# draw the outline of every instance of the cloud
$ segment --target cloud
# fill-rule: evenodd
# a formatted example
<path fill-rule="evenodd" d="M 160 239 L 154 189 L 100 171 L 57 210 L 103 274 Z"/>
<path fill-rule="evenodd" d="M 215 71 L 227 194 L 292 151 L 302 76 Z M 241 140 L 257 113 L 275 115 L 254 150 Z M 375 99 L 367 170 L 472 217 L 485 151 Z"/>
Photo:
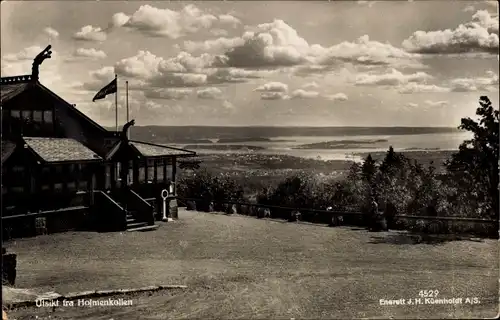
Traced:
<path fill-rule="evenodd" d="M 212 55 L 205 53 L 198 56 L 194 56 L 186 52 L 180 52 L 177 56 L 166 59 L 155 55 L 147 51 L 140 51 L 135 55 L 118 61 L 114 65 L 103 68 L 96 73 L 91 75 L 92 80 L 85 85 L 93 87 L 100 81 L 109 81 L 99 79 L 95 77 L 96 74 L 104 72 L 108 76 L 115 73 L 122 76 L 134 79 L 134 82 L 141 82 L 144 86 L 159 87 L 193 87 L 229 83 L 239 83 L 268 76 L 276 72 L 272 70 L 248 70 L 233 68 L 216 68 L 217 56 Z M 107 83 L 100 83 L 104 85 Z"/>
<path fill-rule="evenodd" d="M 436 101 L 426 100 L 424 103 L 429 106 L 432 107 L 444 107 L 449 105 L 449 102 L 447 101 Z"/>
<path fill-rule="evenodd" d="M 284 93 L 288 92 L 288 85 L 285 84 L 280 82 L 270 82 L 256 88 L 255 91 L 264 92 L 280 92 Z"/>
<path fill-rule="evenodd" d="M 216 52 L 223 53 L 230 49 L 244 44 L 244 40 L 238 37 L 232 38 L 228 38 L 223 37 L 211 40 L 207 40 L 202 42 L 189 41 L 185 41 L 183 45 L 184 49 L 188 52 L 194 52 L 198 51 L 203 52 Z"/>
<path fill-rule="evenodd" d="M 100 42 L 106 41 L 107 35 L 100 27 L 93 27 L 92 25 L 88 25 L 83 27 L 77 32 L 73 35 L 73 39 L 81 41 Z"/>
<path fill-rule="evenodd" d="M 474 52 L 478 52 L 497 53 L 499 48 L 498 23 L 498 17 L 491 16 L 489 12 L 485 10 L 478 10 L 472 17 L 472 21 L 465 24 L 461 24 L 453 30 L 449 29 L 434 31 L 417 31 L 410 37 L 402 42 L 402 46 L 407 50 L 411 52 L 426 54 L 448 54 Z"/>
<path fill-rule="evenodd" d="M 73 54 L 74 57 L 88 58 L 93 59 L 103 59 L 107 57 L 106 53 L 104 51 L 95 49 L 93 48 L 78 48 Z"/>
<path fill-rule="evenodd" d="M 372 1 L 358 0 L 357 3 L 359 5 L 365 5 L 369 7 L 370 8 L 374 6 L 377 2 L 380 2 L 378 1 Z"/>
<path fill-rule="evenodd" d="M 50 27 L 45 27 L 47 28 L 44 28 L 43 32 L 51 38 L 54 39 L 59 37 L 59 32 L 56 30 Z"/>
<path fill-rule="evenodd" d="M 230 102 L 226 100 L 222 103 L 222 107 L 226 110 L 234 110 L 234 105 Z"/>
<path fill-rule="evenodd" d="M 302 86 L 303 89 L 314 89 L 319 87 L 319 86 L 316 82 L 312 81 L 314 82 L 307 83 Z"/>
<path fill-rule="evenodd" d="M 222 95 L 222 91 L 219 89 L 215 87 L 211 87 L 203 89 L 197 91 L 197 97 L 200 99 L 218 99 Z"/>
<path fill-rule="evenodd" d="M 149 5 L 143 5 L 135 12 L 130 16 L 123 13 L 118 13 L 114 15 L 111 25 L 116 26 L 120 26 L 135 30 L 144 34 L 155 37 L 167 37 L 173 39 L 177 39 L 191 33 L 195 33 L 201 30 L 208 30 L 218 23 L 222 25 L 229 25 L 234 27 L 241 23 L 238 19 L 226 13 L 217 17 L 211 14 L 205 13 L 194 5 L 191 4 L 178 11 L 157 8 Z"/>
<path fill-rule="evenodd" d="M 450 84 L 452 92 L 465 92 L 488 91 L 498 91 L 499 79 L 497 74 L 492 71 L 488 71 L 484 77 L 470 78 L 459 78 L 451 80 Z"/>
<path fill-rule="evenodd" d="M 423 67 L 418 60 L 419 56 L 395 47 L 390 44 L 371 41 L 367 35 L 363 36 L 352 42 L 345 42 L 326 48 L 318 44 L 311 45 L 304 39 L 298 35 L 297 31 L 282 20 L 275 20 L 270 23 L 260 24 L 254 27 L 248 27 L 246 32 L 241 37 L 244 43 L 229 50 L 224 56 L 223 62 L 226 66 L 243 68 L 276 67 L 287 67 L 301 65 L 315 65 L 326 66 L 343 64 L 347 62 L 362 65 L 398 65 Z"/>
<path fill-rule="evenodd" d="M 125 14 L 121 12 L 119 13 L 117 13 L 112 16 L 111 27 L 121 27 L 126 24 L 129 20 L 129 17 Z"/>
<path fill-rule="evenodd" d="M 301 89 L 296 89 L 298 90 L 294 90 L 291 94 L 291 98 L 296 99 L 308 99 L 315 98 L 319 97 L 319 92 L 313 91 L 308 91 Z"/>
<path fill-rule="evenodd" d="M 498 1 L 496 0 L 492 0 L 494 1 L 484 1 L 480 2 L 483 3 L 487 5 L 496 9 L 498 8 Z"/>
<path fill-rule="evenodd" d="M 231 15 L 227 14 L 222 14 L 224 15 L 219 15 L 219 20 L 222 24 L 226 24 L 231 26 L 233 27 L 237 27 L 241 22 L 239 19 Z"/>
<path fill-rule="evenodd" d="M 26 48 L 25 48 L 14 54 L 7 54 L 2 57 L 3 60 L 9 62 L 16 62 L 29 60 L 33 60 L 44 48 L 43 48 L 39 46 L 31 46 Z M 52 59 L 56 53 L 53 49 L 52 52 Z"/>
<path fill-rule="evenodd" d="M 451 90 L 450 88 L 442 87 L 437 85 L 431 84 L 426 84 L 416 83 L 412 82 L 398 87 L 398 92 L 402 94 L 424 93 L 439 93 L 450 92 Z"/>
<path fill-rule="evenodd" d="M 408 83 L 398 87 L 398 92 L 402 94 L 425 93 L 435 93 L 458 92 L 494 92 L 498 91 L 498 83 L 499 85 L 498 75 L 492 71 L 488 71 L 484 76 L 473 78 L 459 78 L 448 80 L 441 85 L 417 83 Z"/>
<path fill-rule="evenodd" d="M 255 91 L 260 92 L 260 96 L 262 100 L 283 100 L 288 99 L 291 97 L 287 95 L 288 91 L 288 85 L 285 84 L 280 82 L 270 82 L 256 88 Z"/>
<path fill-rule="evenodd" d="M 192 94 L 192 90 L 188 89 L 148 89 L 144 91 L 144 94 L 146 98 L 158 99 L 173 100 L 180 100 L 185 99 L 191 95 Z"/>
<path fill-rule="evenodd" d="M 472 12 L 476 9 L 475 8 L 473 5 L 469 5 L 465 7 L 462 11 L 465 12 Z"/>
<path fill-rule="evenodd" d="M 210 33 L 215 36 L 224 37 L 228 35 L 229 34 L 227 30 L 216 28 L 210 30 Z"/>
<path fill-rule="evenodd" d="M 234 68 L 222 68 L 218 69 L 215 68 L 205 70 L 209 74 L 208 81 L 214 84 L 233 83 L 241 83 L 246 82 L 250 79 L 256 79 L 268 77 L 276 73 L 275 71 L 271 70 L 249 70 Z"/>
<path fill-rule="evenodd" d="M 262 92 L 261 95 L 261 99 L 264 100 L 282 100 L 289 99 L 289 97 L 286 93 L 282 92 Z"/>
<path fill-rule="evenodd" d="M 147 51 L 139 51 L 137 55 L 121 60 L 115 64 L 115 71 L 119 74 L 129 77 L 134 77 L 146 80 L 151 86 L 164 87 L 188 87 L 201 86 L 206 84 L 208 78 L 207 74 L 203 73 L 204 68 L 209 67 L 213 61 L 213 57 L 207 54 L 202 55 L 198 57 L 194 57 L 187 53 L 182 52 L 176 57 L 168 59 L 164 59 L 153 54 Z"/>
<path fill-rule="evenodd" d="M 431 76 L 424 72 L 418 72 L 411 74 L 404 74 L 393 68 L 390 73 L 380 74 L 361 74 L 356 77 L 355 84 L 358 85 L 372 85 L 389 86 L 393 86 L 410 83 L 420 83 L 432 78 Z"/>
<path fill-rule="evenodd" d="M 335 101 L 346 101 L 348 100 L 348 96 L 346 94 L 342 93 L 337 93 L 335 94 L 327 95 L 324 97 L 328 100 Z"/>

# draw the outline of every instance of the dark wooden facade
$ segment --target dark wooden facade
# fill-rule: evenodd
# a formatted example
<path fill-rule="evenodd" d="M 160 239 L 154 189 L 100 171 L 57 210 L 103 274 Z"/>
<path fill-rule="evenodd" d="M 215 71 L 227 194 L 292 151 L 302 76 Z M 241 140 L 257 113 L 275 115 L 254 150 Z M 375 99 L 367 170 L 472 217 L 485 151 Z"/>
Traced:
<path fill-rule="evenodd" d="M 138 141 L 132 141 L 117 132 L 109 131 L 99 125 L 44 86 L 33 76 L 1 78 L 2 132 L 2 221 L 6 224 L 19 218 L 44 216 L 46 212 L 71 211 L 75 208 L 83 208 L 86 213 L 91 212 L 92 221 L 102 221 L 107 212 L 113 211 L 105 220 L 112 224 L 114 220 L 120 220 L 115 229 L 123 229 L 127 221 L 140 220 L 151 225 L 152 202 L 158 202 L 161 189 L 173 189 L 172 201 L 176 201 L 175 182 L 177 158 L 196 156 L 194 152 Z"/>

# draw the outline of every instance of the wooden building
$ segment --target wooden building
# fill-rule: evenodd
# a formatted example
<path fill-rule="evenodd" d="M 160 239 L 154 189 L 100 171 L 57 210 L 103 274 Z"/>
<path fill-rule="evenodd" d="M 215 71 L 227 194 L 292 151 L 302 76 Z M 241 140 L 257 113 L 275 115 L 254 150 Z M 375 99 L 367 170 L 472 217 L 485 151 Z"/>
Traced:
<path fill-rule="evenodd" d="M 169 199 L 172 217 L 176 218 L 176 191 L 175 184 L 177 158 L 194 157 L 196 152 L 139 141 L 129 140 L 124 132 L 108 131 L 38 81 L 38 67 L 41 61 L 35 59 L 32 74 L 1 78 L 2 138 L 1 145 L 2 181 L 2 219 L 4 230 L 20 235 L 34 231 L 35 221 L 45 221 L 48 231 L 84 227 L 119 230 L 152 226 L 157 217 L 161 190 L 166 189 L 172 192 Z"/>

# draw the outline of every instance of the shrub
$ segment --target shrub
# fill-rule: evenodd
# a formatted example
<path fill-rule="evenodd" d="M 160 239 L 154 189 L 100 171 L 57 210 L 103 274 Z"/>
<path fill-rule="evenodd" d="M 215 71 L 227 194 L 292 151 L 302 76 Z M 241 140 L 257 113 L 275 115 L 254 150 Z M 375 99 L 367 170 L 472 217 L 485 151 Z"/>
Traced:
<path fill-rule="evenodd" d="M 189 176 L 184 177 L 179 181 L 178 188 L 178 192 L 181 197 L 196 199 L 196 209 L 203 211 L 224 211 L 223 203 L 226 201 L 238 201 L 243 199 L 243 189 L 236 181 L 226 174 L 219 174 L 215 175 L 206 170 L 202 169 Z"/>

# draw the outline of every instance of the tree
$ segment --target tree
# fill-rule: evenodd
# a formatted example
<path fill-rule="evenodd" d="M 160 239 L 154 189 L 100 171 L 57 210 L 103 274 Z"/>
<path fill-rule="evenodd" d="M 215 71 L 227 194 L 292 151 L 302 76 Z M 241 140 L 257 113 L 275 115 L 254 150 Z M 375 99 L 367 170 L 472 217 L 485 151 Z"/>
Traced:
<path fill-rule="evenodd" d="M 469 196 L 477 200 L 478 210 L 484 208 L 494 216 L 497 220 L 499 216 L 499 132 L 499 111 L 494 109 L 489 99 L 485 96 L 481 96 L 479 100 L 480 105 L 476 110 L 476 114 L 479 118 L 478 121 L 468 118 L 462 118 L 461 124 L 458 128 L 473 133 L 473 138 L 465 141 L 460 145 L 458 152 L 452 155 L 451 159 L 446 162 L 447 169 L 457 182 L 458 187 L 461 191 L 469 192 Z"/>
<path fill-rule="evenodd" d="M 376 164 L 375 159 L 374 161 L 370 153 L 365 159 L 361 168 L 362 174 L 363 179 L 370 184 L 373 182 L 373 179 L 376 173 Z"/>

